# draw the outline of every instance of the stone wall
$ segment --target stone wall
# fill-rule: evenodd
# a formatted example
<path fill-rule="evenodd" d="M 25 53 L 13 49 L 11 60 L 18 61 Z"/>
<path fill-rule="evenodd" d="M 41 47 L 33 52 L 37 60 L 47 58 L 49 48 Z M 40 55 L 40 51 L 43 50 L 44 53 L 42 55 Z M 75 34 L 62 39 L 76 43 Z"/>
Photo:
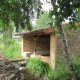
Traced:
<path fill-rule="evenodd" d="M 67 37 L 69 48 L 70 53 L 80 53 L 80 34 L 76 34 L 78 35 L 71 37 Z M 57 47 L 57 52 L 55 53 L 60 54 L 64 54 L 64 50 L 62 40 L 58 35 L 57 39 L 57 43 L 56 41 Z"/>

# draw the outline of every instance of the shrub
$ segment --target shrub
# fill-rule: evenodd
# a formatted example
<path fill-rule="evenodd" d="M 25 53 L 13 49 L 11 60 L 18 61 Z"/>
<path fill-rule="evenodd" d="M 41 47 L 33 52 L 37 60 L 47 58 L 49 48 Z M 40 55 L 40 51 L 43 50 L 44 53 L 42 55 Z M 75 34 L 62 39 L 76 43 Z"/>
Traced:
<path fill-rule="evenodd" d="M 49 72 L 47 78 L 50 80 L 69 80 L 70 76 L 69 75 L 69 71 L 67 67 L 62 63 L 60 63 L 56 66 L 58 67 L 52 71 Z"/>
<path fill-rule="evenodd" d="M 77 78 L 79 79 L 77 80 L 80 80 L 80 59 L 78 55 L 73 55 L 72 61 L 73 63 L 73 68 Z"/>
<path fill-rule="evenodd" d="M 51 68 L 48 63 L 42 61 L 38 58 L 31 58 L 27 60 L 26 63 L 27 68 L 29 68 L 34 72 L 38 75 L 37 76 L 41 77 L 45 77 L 51 69 Z"/>
<path fill-rule="evenodd" d="M 31 58 L 26 61 L 26 66 L 32 70 L 33 71 L 37 73 L 38 75 L 39 76 L 44 77 L 48 80 L 72 80 L 70 79 L 71 75 L 70 77 L 70 72 L 67 66 L 67 65 L 62 62 L 58 63 L 56 68 L 54 70 L 46 63 L 41 61 L 40 59 L 36 58 Z M 77 79 L 78 80 L 80 80 L 80 60 L 79 56 L 75 55 L 71 56 L 73 57 L 72 60 L 73 65 L 73 69 L 76 75 Z"/>

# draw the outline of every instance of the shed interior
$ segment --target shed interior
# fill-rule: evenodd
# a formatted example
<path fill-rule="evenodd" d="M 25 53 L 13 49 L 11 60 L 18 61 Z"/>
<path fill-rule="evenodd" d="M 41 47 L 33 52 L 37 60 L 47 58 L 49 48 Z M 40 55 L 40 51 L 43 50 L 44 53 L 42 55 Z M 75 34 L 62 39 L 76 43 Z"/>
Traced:
<path fill-rule="evenodd" d="M 23 52 L 26 52 L 26 57 L 32 57 L 34 54 L 35 52 L 35 56 L 39 56 L 42 60 L 46 60 L 48 63 L 50 60 L 50 35 L 24 35 L 23 38 Z"/>

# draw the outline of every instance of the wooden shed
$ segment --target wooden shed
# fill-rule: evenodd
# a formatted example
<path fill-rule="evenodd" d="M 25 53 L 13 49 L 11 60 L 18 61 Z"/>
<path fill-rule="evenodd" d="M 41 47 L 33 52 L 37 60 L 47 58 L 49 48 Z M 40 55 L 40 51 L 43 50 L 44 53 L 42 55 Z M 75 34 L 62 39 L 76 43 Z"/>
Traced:
<path fill-rule="evenodd" d="M 55 46 L 56 42 L 56 36 L 53 34 L 52 34 L 54 30 L 52 29 L 54 28 L 41 28 L 43 29 L 39 29 L 27 32 L 17 33 L 13 35 L 19 36 L 17 35 L 22 35 L 22 56 L 25 57 L 40 57 L 42 60 L 47 62 L 53 66 L 54 69 L 55 67 L 55 59 L 56 45 Z"/>

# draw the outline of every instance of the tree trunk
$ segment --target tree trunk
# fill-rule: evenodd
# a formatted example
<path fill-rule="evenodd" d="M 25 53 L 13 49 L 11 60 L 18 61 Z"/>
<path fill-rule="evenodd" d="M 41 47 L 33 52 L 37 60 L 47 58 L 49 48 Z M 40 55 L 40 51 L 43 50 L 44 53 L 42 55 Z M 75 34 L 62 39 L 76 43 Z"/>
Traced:
<path fill-rule="evenodd" d="M 4 25 L 3 30 L 3 41 L 5 48 L 7 46 L 6 39 L 6 35 L 7 35 L 6 31 L 6 27 Z"/>
<path fill-rule="evenodd" d="M 65 33 L 64 32 L 63 26 L 61 24 L 60 26 L 60 22 L 58 26 L 58 27 L 60 35 L 62 36 L 64 48 L 66 57 L 66 59 L 70 72 L 71 76 L 71 80 L 77 80 L 76 77 L 76 76 L 73 69 L 73 64 L 72 63 L 70 54 L 68 49 L 68 45 Z M 56 0 L 51 0 L 51 2 L 53 9 L 55 8 Z"/>
<path fill-rule="evenodd" d="M 63 26 L 62 25 L 58 25 L 59 32 L 62 37 L 63 41 L 64 48 L 66 57 L 66 62 L 67 60 L 68 67 L 70 71 L 71 76 L 71 80 L 77 80 L 76 77 L 76 76 L 73 70 L 73 64 L 72 63 L 70 54 L 68 49 L 68 45 L 65 33 L 64 32 Z"/>
<path fill-rule="evenodd" d="M 10 26 L 6 24 L 4 24 L 3 31 L 3 42 L 5 47 L 9 46 L 8 45 L 7 40 L 10 39 L 11 41 L 12 37 L 12 29 L 13 31 L 12 26 Z M 8 28 L 9 27 L 11 28 Z"/>

